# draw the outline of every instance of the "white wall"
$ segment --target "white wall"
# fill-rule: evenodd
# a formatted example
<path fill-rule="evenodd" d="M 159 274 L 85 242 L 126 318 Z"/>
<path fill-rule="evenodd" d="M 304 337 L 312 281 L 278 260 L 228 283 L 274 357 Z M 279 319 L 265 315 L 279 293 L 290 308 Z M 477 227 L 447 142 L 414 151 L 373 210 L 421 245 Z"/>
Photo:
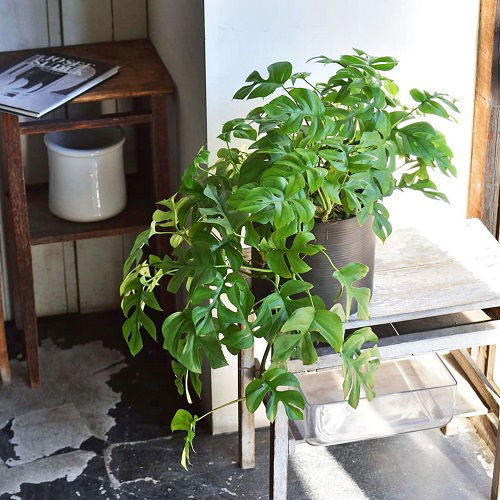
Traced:
<path fill-rule="evenodd" d="M 231 97 L 253 69 L 264 71 L 268 64 L 282 60 L 292 61 L 295 69 L 313 71 L 319 80 L 327 74 L 329 68 L 305 63 L 311 57 L 322 54 L 334 56 L 350 52 L 353 46 L 376 55 L 391 55 L 400 59 L 400 66 L 393 73 L 403 93 L 413 87 L 447 92 L 460 100 L 461 115 L 459 124 L 439 124 L 455 153 L 459 176 L 458 180 L 439 179 L 439 186 L 449 195 L 451 206 L 425 199 L 421 194 L 394 196 L 388 205 L 395 226 L 411 223 L 425 224 L 449 218 L 465 216 L 472 129 L 473 100 L 475 77 L 479 0 L 310 0 L 306 2 L 295 0 L 255 0 L 251 2 L 236 2 L 229 0 L 205 0 L 207 132 L 209 150 L 216 151 L 218 146 L 216 137 L 222 123 L 246 112 L 260 103 L 256 100 L 248 102 L 232 101 Z M 236 397 L 236 373 L 234 364 L 230 367 L 216 371 L 212 376 L 213 406 Z M 236 407 L 224 409 L 214 417 L 214 429 L 221 432 L 233 430 L 236 424 Z"/>
<path fill-rule="evenodd" d="M 205 97 L 204 16 L 202 0 L 148 0 L 149 20 L 149 35 L 165 65 L 173 78 L 176 90 L 176 119 L 178 147 L 178 157 L 176 162 L 181 171 L 188 166 L 201 146 L 205 145 L 207 140 L 206 132 L 207 128 Z"/>

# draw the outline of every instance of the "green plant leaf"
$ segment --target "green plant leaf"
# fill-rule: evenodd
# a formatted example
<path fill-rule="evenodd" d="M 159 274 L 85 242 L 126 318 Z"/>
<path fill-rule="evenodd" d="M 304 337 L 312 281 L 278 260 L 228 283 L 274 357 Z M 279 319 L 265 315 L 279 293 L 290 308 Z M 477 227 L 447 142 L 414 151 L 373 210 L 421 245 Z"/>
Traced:
<path fill-rule="evenodd" d="M 183 396 L 186 392 L 186 397 L 189 403 L 192 403 L 192 400 L 190 396 L 189 389 L 188 380 L 191 385 L 200 399 L 201 396 L 202 382 L 199 374 L 191 372 L 185 367 L 173 359 L 171 363 L 173 374 L 174 372 L 175 377 L 175 384 L 179 394 Z"/>
<path fill-rule="evenodd" d="M 370 289 L 363 287 L 358 287 L 354 286 L 354 283 L 364 277 L 368 273 L 368 268 L 366 265 L 359 263 L 350 263 L 333 273 L 334 278 L 338 280 L 341 285 L 346 298 L 346 315 L 349 317 L 353 299 L 357 301 L 358 307 L 357 315 L 359 319 L 369 319 L 369 314 L 368 309 L 370 297 Z"/>
<path fill-rule="evenodd" d="M 295 133 L 302 127 L 303 123 L 307 121 L 307 128 L 306 137 L 308 141 L 317 140 L 322 137 L 325 130 L 326 120 L 324 119 L 325 107 L 323 103 L 316 93 L 308 89 L 300 88 L 294 88 L 288 92 L 291 97 L 285 96 L 280 96 L 274 99 L 263 107 L 269 117 L 284 120 L 281 129 L 284 133 L 289 134 Z"/>
<path fill-rule="evenodd" d="M 344 333 L 344 327 L 340 316 L 335 311 L 329 310 L 317 310 L 314 315 L 314 319 L 310 327 L 311 331 L 317 331 L 323 338 L 336 352 L 340 352 L 342 345 Z"/>
<path fill-rule="evenodd" d="M 387 209 L 380 203 L 375 203 L 373 209 L 373 214 L 374 218 L 373 223 L 373 229 L 376 235 L 383 241 L 391 234 L 392 230 L 392 226 L 388 219 L 389 213 Z"/>
<path fill-rule="evenodd" d="M 253 71 L 246 79 L 246 81 L 251 83 L 239 89 L 233 96 L 234 99 L 250 99 L 260 97 L 265 97 L 271 94 L 277 89 L 281 87 L 292 76 L 292 65 L 288 62 L 285 61 L 272 64 L 267 68 L 269 74 L 267 79 L 264 79 L 257 71 Z"/>
<path fill-rule="evenodd" d="M 342 345 L 344 332 L 344 328 L 340 317 L 336 312 L 322 309 L 317 310 L 311 306 L 297 308 L 285 322 L 281 330 L 282 334 L 277 337 L 274 344 L 273 361 L 285 361 L 289 359 L 297 349 L 298 357 L 306 364 L 311 364 L 315 362 L 317 358 L 316 352 L 312 344 L 311 337 L 311 332 L 318 332 L 321 338 L 333 347 L 336 352 L 340 352 Z M 286 333 L 288 332 L 298 332 L 296 333 Z"/>
<path fill-rule="evenodd" d="M 293 389 L 279 390 L 279 387 L 291 387 L 298 388 L 300 384 L 297 378 L 292 374 L 281 368 L 273 368 L 266 371 L 262 377 L 254 380 L 248 384 L 245 391 L 246 405 L 249 411 L 253 414 L 263 401 L 266 395 L 270 395 L 266 405 L 266 413 L 270 421 L 273 422 L 276 416 L 279 402 L 283 404 L 288 417 L 292 420 L 299 420 L 303 418 L 302 410 L 304 409 L 305 405 L 304 399 L 300 391 Z"/>
<path fill-rule="evenodd" d="M 344 397 L 349 398 L 349 404 L 355 409 L 358 405 L 362 387 L 368 400 L 372 400 L 375 396 L 374 385 L 375 385 L 374 374 L 380 364 L 380 359 L 377 347 L 366 348 L 363 352 L 361 349 L 363 344 L 367 342 L 378 343 L 378 338 L 369 326 L 355 331 L 346 339 L 343 345 L 342 352 L 344 383 L 343 385 Z"/>
<path fill-rule="evenodd" d="M 310 329 L 311 324 L 315 317 L 315 311 L 314 307 L 303 307 L 293 312 L 293 313 L 283 326 L 281 330 L 285 332 L 296 330 L 302 334 L 306 333 Z"/>
<path fill-rule="evenodd" d="M 217 334 L 214 330 L 203 333 L 197 332 L 192 316 L 192 310 L 187 309 L 173 313 L 166 318 L 162 326 L 162 331 L 164 339 L 164 348 L 168 350 L 176 360 L 184 366 L 190 371 L 196 373 L 201 373 L 202 354 L 206 356 L 212 368 L 218 368 L 228 365 L 221 348 Z"/>
<path fill-rule="evenodd" d="M 184 172 L 182 176 L 179 192 L 186 194 L 192 194 L 199 195 L 202 193 L 203 189 L 197 178 L 199 171 L 207 165 L 209 160 L 209 152 L 205 148 L 201 148 L 191 164 Z"/>
<path fill-rule="evenodd" d="M 382 57 L 376 57 L 370 59 L 370 66 L 380 71 L 387 71 L 393 69 L 398 63 L 397 59 L 393 57 L 387 56 Z"/>
<path fill-rule="evenodd" d="M 184 439 L 185 443 L 183 449 L 181 460 L 182 467 L 187 471 L 188 469 L 188 464 L 191 465 L 190 458 L 190 450 L 193 449 L 193 441 L 195 437 L 196 425 L 198 417 L 183 409 L 178 409 L 171 422 L 171 431 L 185 431 L 186 435 Z"/>
<path fill-rule="evenodd" d="M 247 281 L 237 273 L 231 273 L 226 277 L 224 290 L 227 300 L 232 306 L 230 309 L 222 300 L 217 304 L 217 311 L 219 322 L 224 329 L 223 333 L 224 337 L 222 342 L 234 353 L 242 349 L 247 349 L 253 345 L 252 323 L 248 320 L 254 304 L 254 297 L 249 288 Z"/>
<path fill-rule="evenodd" d="M 254 140 L 257 138 L 257 133 L 255 129 L 246 120 L 241 118 L 237 118 L 229 121 L 224 124 L 222 128 L 222 133 L 217 137 L 226 142 L 230 142 L 231 137 L 243 139 Z"/>
<path fill-rule="evenodd" d="M 135 356 L 141 350 L 143 346 L 141 330 L 144 330 L 156 341 L 156 326 L 146 312 L 146 306 L 155 310 L 161 311 L 161 308 L 153 292 L 149 290 L 149 280 L 153 281 L 155 278 L 151 275 L 149 266 L 144 264 L 142 268 L 126 276 L 120 290 L 123 298 L 121 303 L 122 311 L 126 318 L 122 326 L 122 333 L 128 345 L 131 354 Z"/>

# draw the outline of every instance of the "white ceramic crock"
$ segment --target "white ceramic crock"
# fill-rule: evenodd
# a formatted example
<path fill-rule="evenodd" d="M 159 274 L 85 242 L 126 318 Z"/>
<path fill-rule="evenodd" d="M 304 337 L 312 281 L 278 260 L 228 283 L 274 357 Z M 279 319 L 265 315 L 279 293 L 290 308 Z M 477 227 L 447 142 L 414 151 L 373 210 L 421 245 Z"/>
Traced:
<path fill-rule="evenodd" d="M 123 162 L 123 146 L 125 138 L 122 128 L 102 128 L 95 129 L 47 133 L 45 137 L 45 143 L 48 149 L 49 165 L 49 209 L 56 216 L 73 222 L 89 222 L 107 219 L 116 215 L 126 207 L 126 189 Z"/>

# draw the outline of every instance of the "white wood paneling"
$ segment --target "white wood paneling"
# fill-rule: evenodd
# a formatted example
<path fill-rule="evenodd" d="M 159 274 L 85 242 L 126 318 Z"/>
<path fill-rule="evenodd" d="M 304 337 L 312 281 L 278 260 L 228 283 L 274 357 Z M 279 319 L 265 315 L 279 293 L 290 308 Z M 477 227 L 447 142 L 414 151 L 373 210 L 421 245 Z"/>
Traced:
<path fill-rule="evenodd" d="M 61 5 L 62 10 L 61 15 L 63 26 L 63 44 L 68 45 L 103 42 L 112 40 L 113 27 L 111 3 L 111 0 L 62 0 Z"/>
<path fill-rule="evenodd" d="M 112 236 L 95 240 L 81 240 L 76 242 L 77 256 L 77 272 L 79 287 L 79 310 L 84 313 L 117 308 L 119 304 L 119 287 L 122 277 L 123 251 L 123 236 Z"/>
<path fill-rule="evenodd" d="M 49 44 L 49 40 L 46 19 L 46 0 L 2 0 L 0 3 L 0 51 L 8 51 L 29 48 L 44 47 Z"/>
<path fill-rule="evenodd" d="M 122 40 L 146 38 L 148 29 L 147 22 L 147 9 L 146 0 L 112 0 L 113 23 L 114 31 L 113 29 L 114 40 Z"/>
<path fill-rule="evenodd" d="M 66 283 L 64 268 L 63 246 L 59 243 L 55 244 L 37 245 L 32 248 L 34 282 L 37 314 L 41 315 L 54 314 L 62 314 L 67 312 Z"/>
<path fill-rule="evenodd" d="M 58 46 L 62 44 L 62 33 L 60 5 L 60 0 L 46 0 L 47 12 L 47 26 L 49 42 L 49 46 Z"/>

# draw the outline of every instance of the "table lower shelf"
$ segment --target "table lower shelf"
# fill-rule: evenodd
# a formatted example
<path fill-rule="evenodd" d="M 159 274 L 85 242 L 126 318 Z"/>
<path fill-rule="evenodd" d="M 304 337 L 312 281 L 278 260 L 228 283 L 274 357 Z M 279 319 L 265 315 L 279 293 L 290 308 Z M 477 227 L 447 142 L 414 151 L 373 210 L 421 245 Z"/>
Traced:
<path fill-rule="evenodd" d="M 138 233 L 149 225 L 154 206 L 150 192 L 144 178 L 138 175 L 129 175 L 127 179 L 127 206 L 124 211 L 112 218 L 100 222 L 79 223 L 67 221 L 53 215 L 48 208 L 48 184 L 28 185 L 27 190 L 28 206 L 32 245 L 43 244 L 131 233 Z"/>

